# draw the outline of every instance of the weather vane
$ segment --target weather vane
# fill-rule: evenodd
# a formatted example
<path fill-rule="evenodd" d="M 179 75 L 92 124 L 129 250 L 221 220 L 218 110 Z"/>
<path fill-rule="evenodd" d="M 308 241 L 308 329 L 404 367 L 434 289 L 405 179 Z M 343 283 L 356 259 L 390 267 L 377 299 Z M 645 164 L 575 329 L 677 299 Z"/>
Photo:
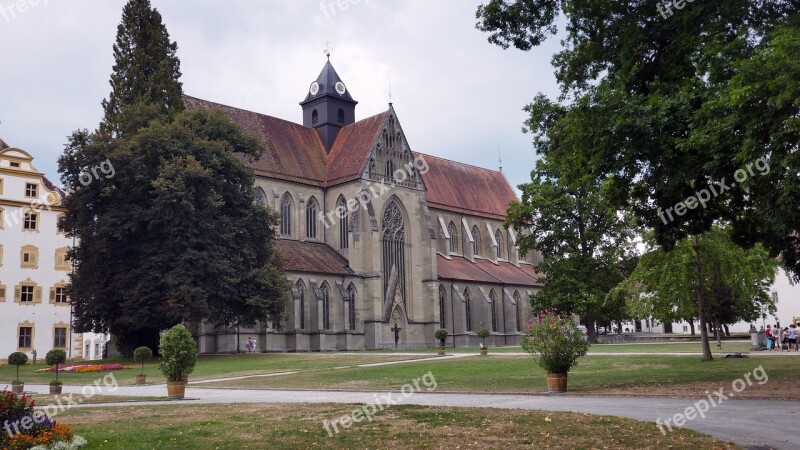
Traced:
<path fill-rule="evenodd" d="M 327 56 L 328 60 L 330 60 L 330 56 L 333 49 L 331 46 L 329 41 L 326 41 L 325 46 L 324 50 L 323 48 L 323 53 Z"/>

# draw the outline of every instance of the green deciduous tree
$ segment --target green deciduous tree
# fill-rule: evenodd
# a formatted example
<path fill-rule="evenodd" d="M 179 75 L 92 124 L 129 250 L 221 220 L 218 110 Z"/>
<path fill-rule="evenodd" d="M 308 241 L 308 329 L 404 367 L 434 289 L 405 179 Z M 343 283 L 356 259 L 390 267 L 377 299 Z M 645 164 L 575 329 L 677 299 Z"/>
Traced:
<path fill-rule="evenodd" d="M 627 317 L 624 302 L 616 302 L 607 296 L 608 292 L 624 279 L 632 269 L 629 242 L 632 230 L 631 223 L 624 211 L 613 211 L 603 200 L 604 185 L 592 178 L 584 178 L 581 183 L 568 184 L 563 181 L 560 170 L 543 159 L 532 174 L 532 182 L 518 186 L 522 191 L 521 201 L 512 203 L 507 214 L 506 225 L 514 228 L 519 234 L 517 242 L 522 255 L 533 249 L 543 252 L 544 258 L 536 269 L 544 275 L 545 286 L 531 298 L 534 311 L 554 308 L 562 312 L 579 314 L 586 323 L 590 340 L 596 342 L 595 324 L 621 320 Z"/>
<path fill-rule="evenodd" d="M 219 111 L 182 111 L 175 52 L 157 13 L 149 8 L 147 0 L 131 0 L 126 6 L 115 49 L 117 63 L 112 79 L 113 93 L 105 104 L 106 116 L 97 132 L 79 131 L 73 133 L 59 162 L 59 170 L 70 194 L 64 201 L 68 210 L 62 224 L 77 244 L 70 254 L 76 264 L 70 287 L 78 331 L 111 331 L 119 348 L 128 355 L 138 346 L 158 347 L 158 332 L 181 322 L 197 323 L 206 320 L 221 326 L 279 319 L 285 305 L 286 281 L 272 243 L 277 218 L 271 211 L 254 204 L 254 174 L 242 161 L 260 157 L 264 144 L 246 133 Z"/>
<path fill-rule="evenodd" d="M 708 301 L 708 319 L 719 330 L 721 326 L 742 321 L 754 321 L 765 311 L 775 311 L 769 290 L 775 278 L 777 263 L 762 246 L 758 245 L 750 249 L 745 249 L 733 242 L 728 230 L 716 226 L 709 231 L 698 237 L 703 264 L 700 276 L 700 287 Z M 641 257 L 638 265 L 630 277 L 618 286 L 611 295 L 615 295 L 621 292 L 628 297 L 632 309 L 641 317 L 653 317 L 664 322 L 690 320 L 698 316 L 698 305 L 696 301 L 695 237 L 686 237 L 669 250 L 655 246 Z"/>
<path fill-rule="evenodd" d="M 608 201 L 614 209 L 630 207 L 641 226 L 652 229 L 657 243 L 669 248 L 688 236 L 700 236 L 721 218 L 734 223 L 741 241 L 765 240 L 767 233 L 779 243 L 770 250 L 797 246 L 794 212 L 776 227 L 766 227 L 763 222 L 770 198 L 751 195 L 759 177 L 733 181 L 736 172 L 759 157 L 772 157 L 766 142 L 773 143 L 762 130 L 774 131 L 793 125 L 789 132 L 780 134 L 781 142 L 793 142 L 793 146 L 777 145 L 785 152 L 796 154 L 796 124 L 789 119 L 797 114 L 797 104 L 787 96 L 777 103 L 792 106 L 762 116 L 752 108 L 754 120 L 732 129 L 730 119 L 718 112 L 736 104 L 737 91 L 726 95 L 749 60 L 772 53 L 775 64 L 783 61 L 793 42 L 780 43 L 773 38 L 782 28 L 796 22 L 800 4 L 790 0 L 741 0 L 693 2 L 661 14 L 667 1 L 647 0 L 554 1 L 550 0 L 492 0 L 477 10 L 478 28 L 489 33 L 491 43 L 528 50 L 556 32 L 557 18 L 563 13 L 567 27 L 563 48 L 553 59 L 566 114 L 533 116 L 532 128 L 541 137 L 538 151 L 567 173 L 566 181 L 589 175 L 609 182 Z M 703 289 L 696 289 L 705 359 L 711 360 L 705 324 L 707 307 Z M 790 77 L 770 86 L 785 94 L 796 88 L 799 79 Z M 557 106 L 540 96 L 528 109 L 550 111 Z M 753 134 L 762 138 L 749 154 L 738 151 Z M 694 245 L 696 276 L 704 271 L 698 245 Z M 714 193 L 701 205 L 688 199 L 704 191 Z M 774 183 L 778 192 L 791 191 L 794 183 Z M 774 56 L 771 42 L 783 49 L 783 56 Z M 734 134 L 731 138 L 717 139 L 723 133 Z M 715 102 L 724 97 L 722 106 L 714 109 Z M 750 210 L 756 220 L 746 221 Z"/>

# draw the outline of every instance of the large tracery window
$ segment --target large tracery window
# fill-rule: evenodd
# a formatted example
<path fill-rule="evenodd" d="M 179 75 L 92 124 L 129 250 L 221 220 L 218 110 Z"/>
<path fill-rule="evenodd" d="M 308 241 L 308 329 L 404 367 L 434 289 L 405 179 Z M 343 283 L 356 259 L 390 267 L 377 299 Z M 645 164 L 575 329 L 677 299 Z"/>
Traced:
<path fill-rule="evenodd" d="M 337 206 L 336 211 L 339 217 L 340 248 L 344 249 L 348 248 L 349 244 L 348 231 L 348 211 L 346 202 L 344 198 L 341 196 L 337 202 Z"/>
<path fill-rule="evenodd" d="M 312 196 L 307 203 L 306 210 L 306 221 L 307 237 L 314 239 L 317 237 L 317 204 L 316 200 Z"/>
<path fill-rule="evenodd" d="M 383 216 L 382 225 L 383 267 L 384 293 L 389 289 L 393 272 L 396 272 L 397 286 L 397 290 L 400 294 L 402 300 L 404 303 L 406 298 L 405 281 L 405 250 L 404 246 L 405 230 L 402 212 L 396 200 L 392 199 L 386 208 Z M 387 297 L 386 301 L 393 300 Z"/>
<path fill-rule="evenodd" d="M 292 200 L 290 195 L 287 192 L 282 198 L 281 203 L 280 234 L 283 236 L 291 236 L 291 224 L 292 204 Z"/>
<path fill-rule="evenodd" d="M 439 290 L 439 302 L 440 324 L 440 329 L 446 329 L 445 303 L 446 301 L 446 291 L 444 287 L 440 285 Z"/>
<path fill-rule="evenodd" d="M 458 249 L 457 244 L 458 238 L 458 234 L 457 229 L 454 223 L 450 222 L 447 228 L 449 236 L 450 234 L 449 251 L 451 253 L 457 253 Z"/>

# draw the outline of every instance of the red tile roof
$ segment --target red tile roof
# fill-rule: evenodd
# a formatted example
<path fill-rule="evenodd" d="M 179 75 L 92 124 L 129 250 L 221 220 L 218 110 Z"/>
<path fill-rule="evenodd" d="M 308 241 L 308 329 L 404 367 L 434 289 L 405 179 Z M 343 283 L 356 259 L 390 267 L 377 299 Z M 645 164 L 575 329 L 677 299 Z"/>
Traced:
<path fill-rule="evenodd" d="M 328 165 L 326 177 L 326 186 L 332 186 L 359 178 L 365 166 L 370 153 L 378 137 L 380 130 L 386 119 L 388 111 L 359 121 L 341 129 L 328 157 Z"/>
<path fill-rule="evenodd" d="M 273 117 L 187 96 L 184 96 L 185 105 L 189 110 L 203 108 L 207 109 L 218 108 L 248 132 L 262 139 L 266 147 L 264 154 L 256 161 L 250 161 L 242 156 L 242 160 L 258 174 L 284 180 L 320 186 L 324 183 L 327 154 L 316 130 L 291 122 Z"/>
<path fill-rule="evenodd" d="M 486 260 L 478 260 L 472 262 L 465 258 L 456 256 L 449 260 L 437 253 L 437 270 L 439 279 L 465 281 L 492 284 L 504 284 L 522 286 L 543 286 L 537 279 L 541 276 L 536 274 L 530 265 L 521 265 L 517 267 L 510 263 L 504 262 L 496 265 Z"/>
<path fill-rule="evenodd" d="M 285 271 L 290 272 L 298 272 L 328 274 L 341 275 L 345 276 L 354 274 L 349 267 L 348 261 L 329 246 L 323 243 L 313 242 L 302 242 L 294 240 L 284 239 L 278 239 L 273 241 L 278 252 L 282 257 Z"/>
<path fill-rule="evenodd" d="M 425 154 L 415 153 L 416 158 L 422 157 L 428 163 L 429 169 L 423 176 L 427 190 L 426 201 L 431 208 L 437 208 L 467 214 L 481 216 L 496 219 L 503 219 L 510 203 L 518 199 L 502 172 L 469 165 Z"/>

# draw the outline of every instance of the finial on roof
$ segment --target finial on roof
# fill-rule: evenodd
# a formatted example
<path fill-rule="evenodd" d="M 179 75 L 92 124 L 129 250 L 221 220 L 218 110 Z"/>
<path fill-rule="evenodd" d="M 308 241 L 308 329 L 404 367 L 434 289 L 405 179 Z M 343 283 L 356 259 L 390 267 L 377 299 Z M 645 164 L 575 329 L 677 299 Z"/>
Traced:
<path fill-rule="evenodd" d="M 499 171 L 501 172 L 503 171 L 502 164 L 502 160 L 500 148 L 499 141 L 498 144 L 498 153 Z"/>
<path fill-rule="evenodd" d="M 330 59 L 331 53 L 333 49 L 330 45 L 330 41 L 326 41 L 324 50 L 323 51 L 323 52 L 326 56 L 328 61 L 330 61 Z"/>
<path fill-rule="evenodd" d="M 389 106 L 391 107 L 393 104 L 392 99 L 391 80 L 391 74 L 389 71 L 388 76 L 388 94 Z"/>

